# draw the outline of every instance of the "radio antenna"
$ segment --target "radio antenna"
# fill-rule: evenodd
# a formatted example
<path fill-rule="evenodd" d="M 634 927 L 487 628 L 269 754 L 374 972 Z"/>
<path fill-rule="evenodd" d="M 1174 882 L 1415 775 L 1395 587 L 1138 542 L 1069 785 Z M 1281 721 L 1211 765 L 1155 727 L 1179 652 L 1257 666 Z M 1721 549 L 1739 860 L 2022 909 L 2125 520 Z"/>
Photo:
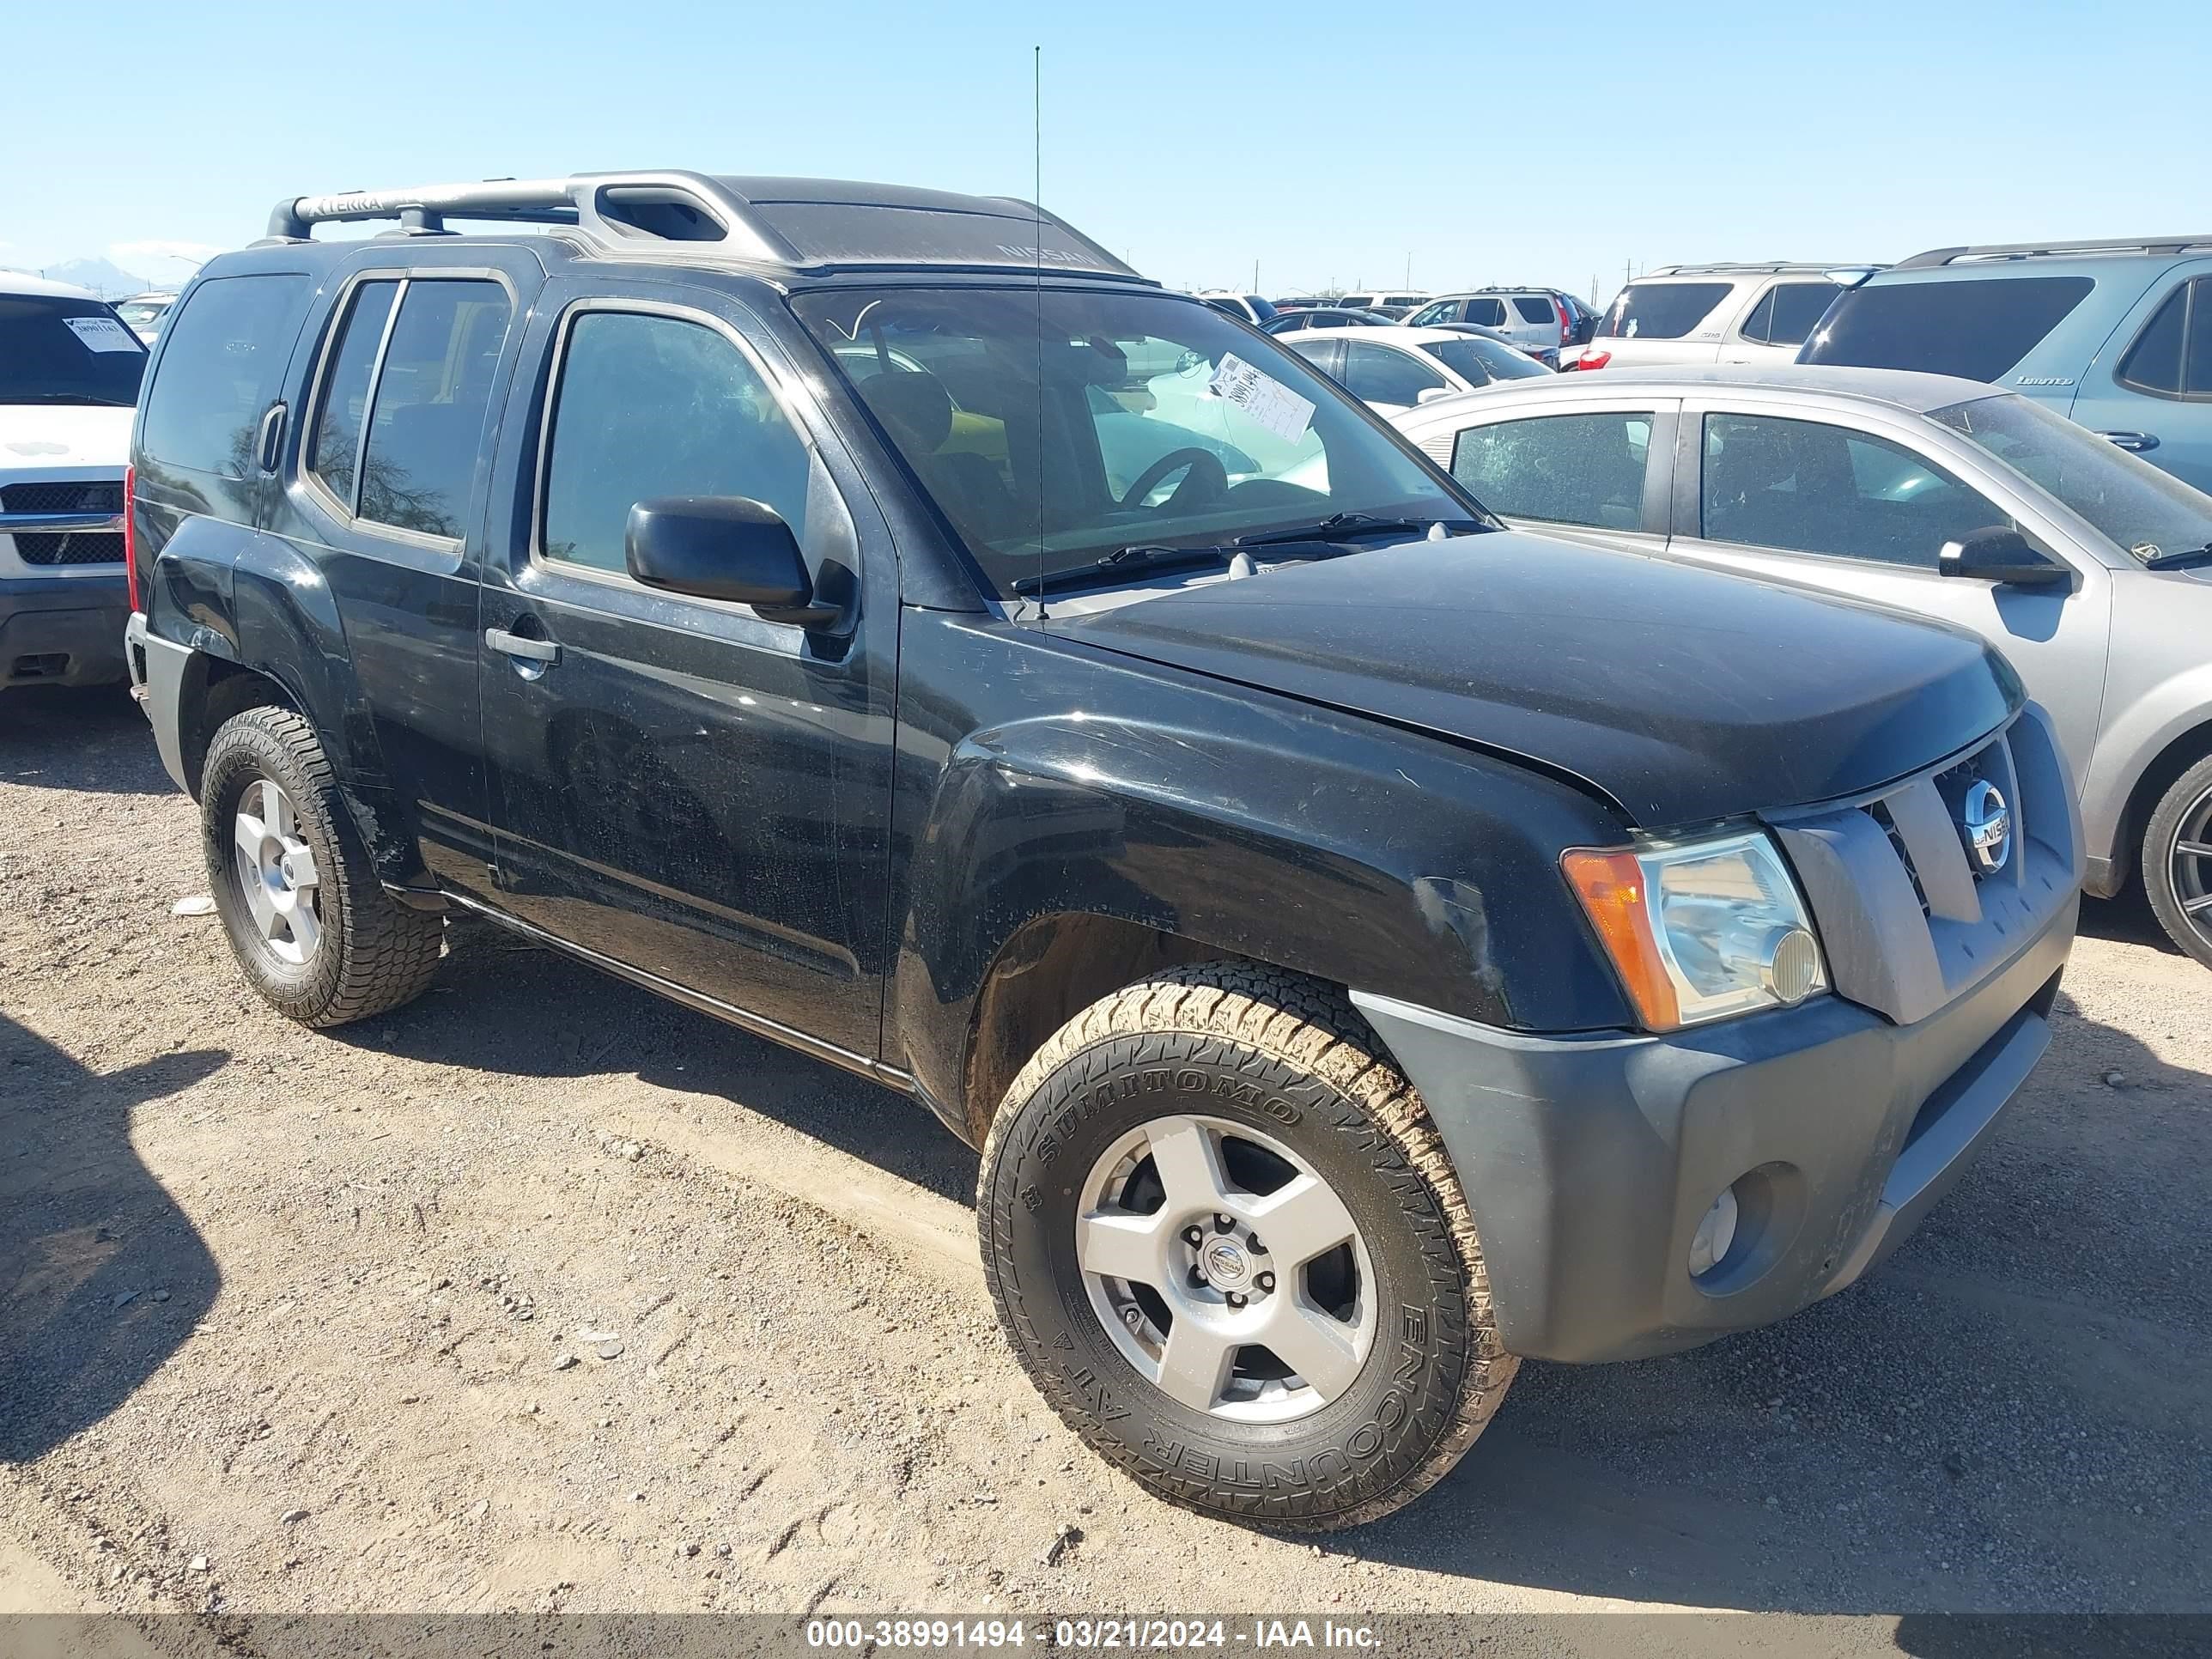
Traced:
<path fill-rule="evenodd" d="M 1041 623 L 1048 617 L 1044 580 L 1044 424 L 1045 421 L 1042 260 L 1044 234 L 1044 211 L 1042 205 L 1042 44 L 1033 46 L 1033 204 L 1036 218 L 1033 253 L 1036 304 L 1037 425 L 1036 434 L 1037 477 L 1036 531 L 1036 554 L 1039 566 L 1038 614 Z"/>

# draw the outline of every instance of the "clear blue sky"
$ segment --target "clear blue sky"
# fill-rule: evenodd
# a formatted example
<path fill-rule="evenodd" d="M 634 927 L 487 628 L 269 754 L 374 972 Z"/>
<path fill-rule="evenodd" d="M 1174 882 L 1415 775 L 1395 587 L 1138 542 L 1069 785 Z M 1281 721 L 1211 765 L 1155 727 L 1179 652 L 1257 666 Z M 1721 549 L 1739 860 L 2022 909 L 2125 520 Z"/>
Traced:
<path fill-rule="evenodd" d="M 1880 260 L 1948 241 L 2212 230 L 2205 163 L 2212 4 L 1758 3 L 1575 0 L 1455 7 L 1267 4 L 711 4 L 660 0 L 247 4 L 144 4 L 15 7 L 0 28 L 8 64 L 0 170 L 0 265 L 102 255 L 144 271 L 164 244 L 204 250 L 251 240 L 279 196 L 404 183 L 640 165 L 878 179 L 994 193 L 1030 192 L 1030 50 L 1043 46 L 1045 201 L 1151 275 L 1179 285 L 1259 283 L 1269 294 L 1358 280 L 1431 289 L 1510 280 L 1613 291 L 1625 264 L 1753 256 Z"/>

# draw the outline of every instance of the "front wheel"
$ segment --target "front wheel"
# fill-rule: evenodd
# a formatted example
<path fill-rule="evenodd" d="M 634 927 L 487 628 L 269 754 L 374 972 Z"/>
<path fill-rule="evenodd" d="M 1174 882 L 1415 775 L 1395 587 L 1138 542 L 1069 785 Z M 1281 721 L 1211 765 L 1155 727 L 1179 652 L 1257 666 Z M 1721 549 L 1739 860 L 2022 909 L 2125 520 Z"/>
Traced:
<path fill-rule="evenodd" d="M 2212 968 L 2212 756 L 2189 769 L 2166 790 L 2150 817 L 2141 852 L 2142 879 L 2154 912 L 2173 943 L 2201 963 Z"/>
<path fill-rule="evenodd" d="M 977 1206 L 988 1277 L 1002 1322 L 1024 1365 L 1057 1413 L 1094 1449 L 1161 1497 L 1216 1516 L 1306 1531 L 1358 1524 L 1392 1512 L 1439 1480 L 1482 1431 L 1518 1363 L 1500 1347 L 1474 1224 L 1446 1154 L 1415 1092 L 1343 1000 L 1311 981 L 1242 965 L 1179 969 L 1098 1001 L 1060 1031 L 1018 1077 L 988 1139 Z"/>
<path fill-rule="evenodd" d="M 312 1026 L 333 1026 L 383 1012 L 417 996 L 434 974 L 441 950 L 442 919 L 399 904 L 384 891 L 343 805 L 328 762 L 312 727 L 300 715 L 278 707 L 256 707 L 239 714 L 219 728 L 206 752 L 200 793 L 204 852 L 213 897 L 240 965 L 261 997 L 283 1014 Z"/>

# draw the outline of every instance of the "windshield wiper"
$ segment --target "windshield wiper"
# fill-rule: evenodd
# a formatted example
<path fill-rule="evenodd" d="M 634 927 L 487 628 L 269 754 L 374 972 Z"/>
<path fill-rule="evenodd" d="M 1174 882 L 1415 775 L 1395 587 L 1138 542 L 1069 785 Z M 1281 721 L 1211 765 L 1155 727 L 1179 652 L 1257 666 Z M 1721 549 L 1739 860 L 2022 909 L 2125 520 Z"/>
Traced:
<path fill-rule="evenodd" d="M 1141 544 L 1120 548 L 1091 562 L 1018 579 L 1011 586 L 1015 593 L 1027 596 L 1042 592 L 1048 586 L 1109 578 L 1127 579 L 1140 573 L 1225 563 L 1230 556 L 1224 547 L 1202 545 L 1182 547 Z"/>
<path fill-rule="evenodd" d="M 2142 560 L 2145 568 L 2154 569 L 2169 568 L 2212 560 L 2212 543 L 2197 547 L 2160 552 Z"/>
<path fill-rule="evenodd" d="M 1383 517 L 1360 512 L 1340 512 L 1307 526 L 1245 534 L 1231 538 L 1230 546 L 1251 547 L 1299 543 L 1335 543 L 1374 534 L 1392 533 L 1412 535 L 1425 535 L 1436 525 L 1470 531 L 1486 527 L 1477 520 L 1467 519 L 1421 519 Z"/>

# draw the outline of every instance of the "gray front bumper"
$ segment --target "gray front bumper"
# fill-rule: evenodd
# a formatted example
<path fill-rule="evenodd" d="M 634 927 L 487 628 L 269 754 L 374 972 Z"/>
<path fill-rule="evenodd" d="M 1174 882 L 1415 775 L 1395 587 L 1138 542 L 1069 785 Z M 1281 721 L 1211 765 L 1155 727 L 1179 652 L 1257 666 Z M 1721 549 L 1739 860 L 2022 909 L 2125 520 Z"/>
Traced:
<path fill-rule="evenodd" d="M 0 581 L 0 687 L 21 684 L 95 684 L 121 680 L 125 672 L 119 644 L 129 602 L 124 577 L 13 577 Z"/>
<path fill-rule="evenodd" d="M 2049 1042 L 2048 1017 L 2075 929 L 2079 897 L 2071 894 L 2002 967 L 1950 1005 L 1914 1024 L 1899 1025 L 1838 997 L 1664 1036 L 1613 1034 L 1547 1038 L 1510 1033 L 1362 993 L 1352 997 L 1424 1097 L 1452 1157 L 1477 1223 L 1505 1347 L 1522 1356 L 1565 1361 L 1613 1360 L 1672 1351 L 1777 1321 L 1850 1284 L 1899 1243 L 1957 1178 Z M 1686 1265 L 1692 1234 L 1717 1195 L 1749 1175 L 1737 1244 L 1711 1275 L 1693 1280 Z"/>

